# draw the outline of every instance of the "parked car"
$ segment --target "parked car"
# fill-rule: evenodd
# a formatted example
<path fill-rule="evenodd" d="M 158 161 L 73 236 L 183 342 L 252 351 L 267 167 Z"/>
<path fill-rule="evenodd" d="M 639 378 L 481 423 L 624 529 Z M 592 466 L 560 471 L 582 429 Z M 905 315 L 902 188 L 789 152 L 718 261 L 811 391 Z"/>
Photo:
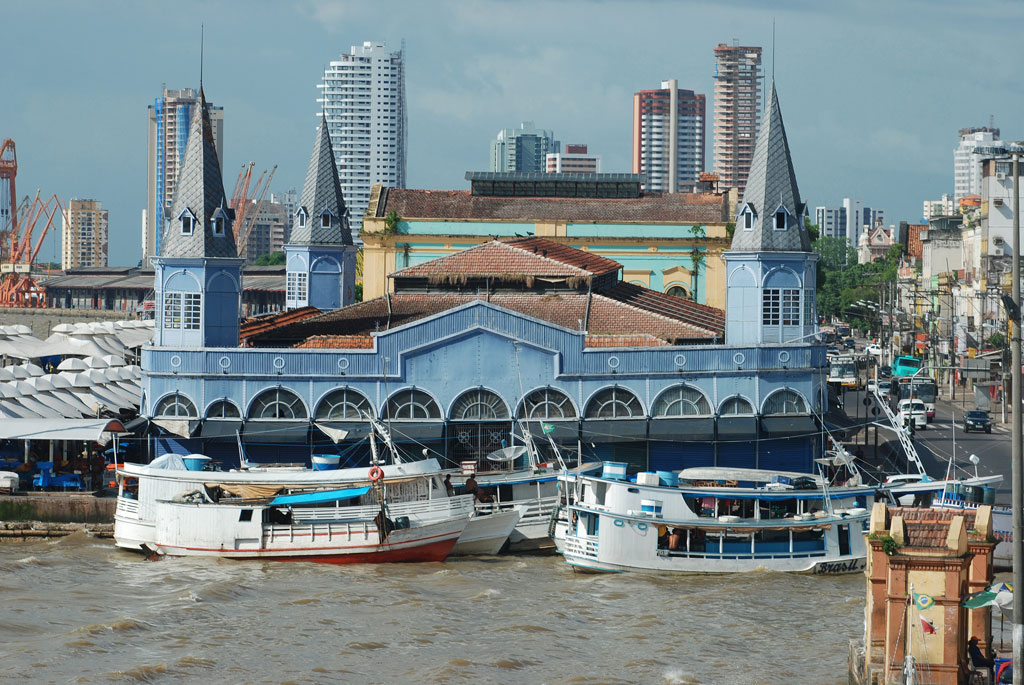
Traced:
<path fill-rule="evenodd" d="M 890 379 L 892 376 L 891 367 L 888 365 L 883 365 L 879 367 L 879 377 L 881 378 Z"/>
<path fill-rule="evenodd" d="M 869 392 L 877 392 L 876 382 L 873 378 L 869 378 L 866 383 L 866 390 Z"/>
<path fill-rule="evenodd" d="M 987 433 L 991 433 L 992 427 L 990 417 L 986 411 L 978 410 L 971 410 L 966 413 L 964 417 L 964 424 L 963 428 L 964 432 L 969 432 L 973 430 L 983 430 Z"/>
<path fill-rule="evenodd" d="M 876 356 L 880 357 L 882 353 L 882 349 L 880 345 L 876 343 L 870 343 L 864 347 L 865 353 Z"/>
<path fill-rule="evenodd" d="M 912 420 L 915 429 L 925 430 L 927 427 L 927 417 L 926 408 L 923 402 L 919 400 L 906 399 L 899 402 L 898 409 L 897 418 L 900 424 L 904 427 L 909 427 Z"/>

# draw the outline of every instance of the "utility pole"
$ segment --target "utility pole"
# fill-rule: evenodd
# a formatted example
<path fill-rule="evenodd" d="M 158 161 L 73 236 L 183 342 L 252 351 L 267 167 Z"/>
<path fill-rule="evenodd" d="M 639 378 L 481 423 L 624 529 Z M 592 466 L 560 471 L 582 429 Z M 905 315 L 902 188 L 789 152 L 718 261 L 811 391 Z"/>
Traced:
<path fill-rule="evenodd" d="M 1008 311 L 1008 316 L 1013 318 L 1011 348 L 1012 396 L 1012 502 L 1013 564 L 1013 651 L 1014 663 L 1018 665 L 1013 674 L 1013 685 L 1024 685 L 1024 627 L 1024 537 L 1024 490 L 1022 462 L 1021 348 L 1020 311 L 1021 296 L 1020 224 L 1019 149 L 1015 149 L 1012 155 L 1013 191 L 1012 283 L 1011 294 L 1015 311 Z"/>

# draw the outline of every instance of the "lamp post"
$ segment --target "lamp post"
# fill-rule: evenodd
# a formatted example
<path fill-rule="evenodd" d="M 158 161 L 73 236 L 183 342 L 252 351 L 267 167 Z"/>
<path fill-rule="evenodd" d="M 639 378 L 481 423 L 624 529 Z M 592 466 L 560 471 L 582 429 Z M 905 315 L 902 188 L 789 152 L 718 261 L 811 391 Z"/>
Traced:
<path fill-rule="evenodd" d="M 1012 500 L 1013 566 L 1013 651 L 1014 663 L 1018 665 L 1014 670 L 1013 679 L 1014 685 L 1024 685 L 1024 627 L 1024 544 L 1024 485 L 1021 481 L 1024 471 L 1022 467 L 1022 434 L 1021 379 L 1020 282 L 1021 272 L 1020 249 L 1020 215 L 1019 162 L 1021 147 L 1015 146 L 1012 155 L 1013 187 L 1012 285 L 1011 296 L 1016 310 L 1007 314 L 1012 317 L 1011 363 L 1012 383 Z"/>

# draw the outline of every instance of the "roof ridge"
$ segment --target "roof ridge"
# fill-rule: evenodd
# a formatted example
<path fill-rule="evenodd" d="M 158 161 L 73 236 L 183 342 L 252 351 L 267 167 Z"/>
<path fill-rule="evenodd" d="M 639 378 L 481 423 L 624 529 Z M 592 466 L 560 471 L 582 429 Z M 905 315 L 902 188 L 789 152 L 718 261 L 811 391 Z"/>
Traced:
<path fill-rule="evenodd" d="M 645 312 L 660 319 L 677 324 L 683 324 L 703 331 L 712 335 L 719 335 L 720 332 L 700 324 L 685 320 L 673 318 L 655 311 L 613 298 L 607 296 L 599 292 L 593 292 L 592 296 L 598 298 L 623 306 L 631 307 Z"/>

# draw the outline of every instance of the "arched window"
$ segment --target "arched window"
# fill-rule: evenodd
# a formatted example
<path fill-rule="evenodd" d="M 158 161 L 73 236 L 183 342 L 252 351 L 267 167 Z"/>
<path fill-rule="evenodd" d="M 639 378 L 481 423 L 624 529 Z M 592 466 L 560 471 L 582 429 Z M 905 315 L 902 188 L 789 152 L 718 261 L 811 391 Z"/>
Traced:
<path fill-rule="evenodd" d="M 763 411 L 763 415 L 793 414 L 808 414 L 807 405 L 803 397 L 797 392 L 790 390 L 782 390 L 771 395 L 765 402 Z"/>
<path fill-rule="evenodd" d="M 329 393 L 320 403 L 316 411 L 316 420 L 365 420 L 365 415 L 374 416 L 374 410 L 369 400 L 362 394 L 349 388 L 340 388 Z"/>
<path fill-rule="evenodd" d="M 684 287 L 680 285 L 672 285 L 666 292 L 666 294 L 683 299 L 690 299 L 690 295 Z"/>
<path fill-rule="evenodd" d="M 240 418 L 240 412 L 237 406 L 228 400 L 223 399 L 215 402 L 211 405 L 207 412 L 207 419 L 233 419 Z"/>
<path fill-rule="evenodd" d="M 644 415 L 639 399 L 630 391 L 624 388 L 613 387 L 603 390 L 593 397 L 588 404 L 585 413 L 586 418 L 619 418 L 640 417 Z"/>
<path fill-rule="evenodd" d="M 483 389 L 475 389 L 467 392 L 460 396 L 453 404 L 450 418 L 454 421 L 483 421 L 506 420 L 511 417 L 505 403 L 496 393 Z"/>
<path fill-rule="evenodd" d="M 719 411 L 719 416 L 730 416 L 755 415 L 754 409 L 750 402 L 739 396 L 727 398 L 722 404 Z"/>
<path fill-rule="evenodd" d="M 577 412 L 569 397 L 561 391 L 551 388 L 543 388 L 530 392 L 525 398 L 519 409 L 519 418 L 530 420 L 544 420 L 577 419 Z"/>
<path fill-rule="evenodd" d="M 652 415 L 656 417 L 702 416 L 712 415 L 711 405 L 703 393 L 692 387 L 680 385 L 669 389 L 662 393 L 654 404 Z"/>
<path fill-rule="evenodd" d="M 382 413 L 382 418 L 397 420 L 438 420 L 442 419 L 440 410 L 436 402 L 427 393 L 414 389 L 407 389 L 397 393 L 388 400 Z"/>
<path fill-rule="evenodd" d="M 175 393 L 166 397 L 160 401 L 156 408 L 154 416 L 158 417 L 171 418 L 198 418 L 198 413 L 195 404 L 187 397 L 179 393 Z"/>
<path fill-rule="evenodd" d="M 296 394 L 289 390 L 281 388 L 276 388 L 265 391 L 257 396 L 250 407 L 249 414 L 249 419 L 306 419 L 308 415 L 305 407 L 301 400 Z"/>

